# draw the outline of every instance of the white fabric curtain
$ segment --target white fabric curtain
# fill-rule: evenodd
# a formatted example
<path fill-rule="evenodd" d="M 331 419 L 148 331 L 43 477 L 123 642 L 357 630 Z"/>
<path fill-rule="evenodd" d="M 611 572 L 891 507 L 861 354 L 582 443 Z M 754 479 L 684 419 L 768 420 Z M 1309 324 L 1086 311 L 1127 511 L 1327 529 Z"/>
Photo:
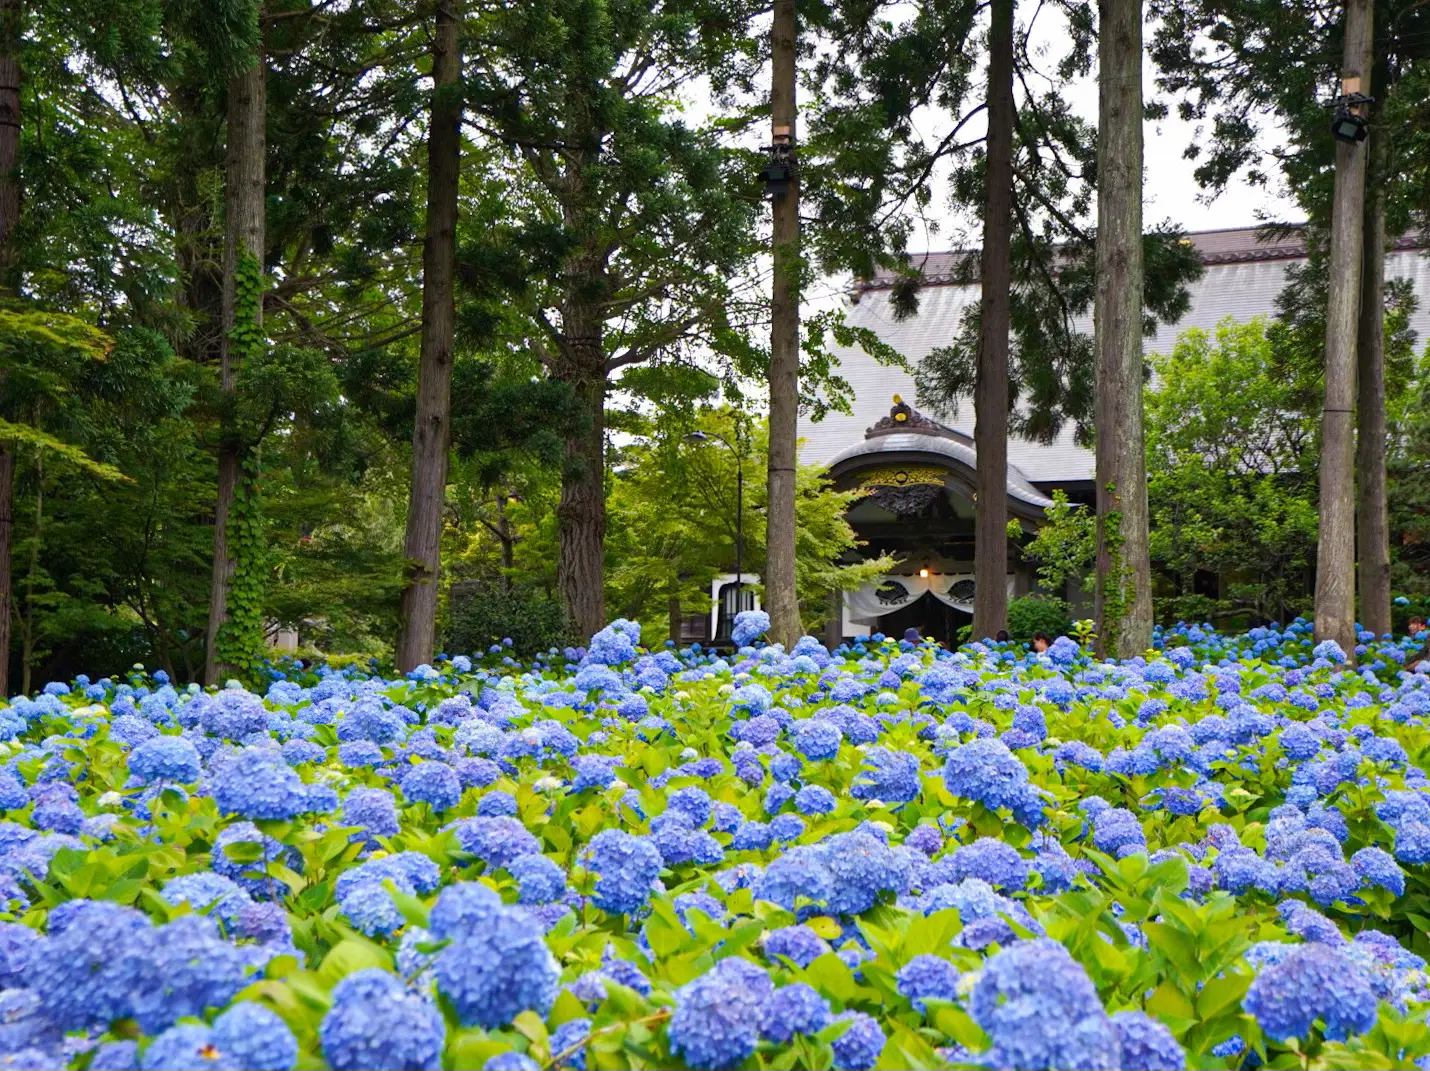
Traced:
<path fill-rule="evenodd" d="M 973 574 L 932 574 L 926 578 L 916 575 L 888 576 L 844 594 L 848 616 L 854 621 L 875 619 L 897 611 L 912 604 L 926 593 L 930 593 L 942 603 L 966 613 L 974 612 L 970 585 L 973 580 Z M 1009 575 L 1007 582 L 1009 596 L 1013 593 L 1013 577 Z"/>

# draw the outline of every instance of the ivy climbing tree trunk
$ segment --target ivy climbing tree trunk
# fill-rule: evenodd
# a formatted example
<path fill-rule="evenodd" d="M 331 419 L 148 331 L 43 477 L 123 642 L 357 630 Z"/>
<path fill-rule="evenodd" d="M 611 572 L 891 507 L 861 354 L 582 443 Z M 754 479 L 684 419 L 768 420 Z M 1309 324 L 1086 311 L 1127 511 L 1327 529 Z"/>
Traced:
<path fill-rule="evenodd" d="M 437 0 L 433 50 L 433 94 L 428 146 L 427 231 L 424 247 L 422 331 L 409 499 L 405 545 L 406 570 L 401 607 L 401 631 L 396 650 L 396 666 L 403 673 L 432 660 L 434 653 L 442 524 L 451 437 L 451 393 L 455 314 L 453 286 L 462 116 L 459 0 Z"/>
<path fill-rule="evenodd" d="M 227 134 L 224 267 L 220 351 L 221 420 L 213 559 L 204 676 L 206 685 L 218 685 L 234 668 L 224 648 L 230 635 L 231 597 L 242 541 L 235 508 L 244 480 L 246 463 L 254 477 L 237 421 L 237 376 L 244 354 L 262 343 L 263 260 L 265 248 L 266 83 L 262 50 L 250 66 L 229 80 L 227 92 Z"/>
<path fill-rule="evenodd" d="M 787 191 L 773 197 L 773 265 L 769 391 L 766 565 L 763 579 L 767 609 L 771 619 L 771 640 L 791 648 L 802 633 L 796 590 L 796 487 L 800 301 L 799 175 L 795 167 Z M 795 148 L 797 18 L 795 0 L 774 0 L 771 35 L 772 65 L 771 107 L 773 144 L 788 143 L 792 161 Z"/>
<path fill-rule="evenodd" d="M 1355 572 L 1354 404 L 1358 321 L 1360 314 L 1365 187 L 1366 143 L 1338 141 L 1332 209 L 1320 469 L 1320 516 L 1314 609 L 1316 642 L 1336 641 L 1349 657 L 1354 648 Z M 1347 0 L 1341 82 L 1343 93 L 1370 93 L 1371 0 Z"/>
<path fill-rule="evenodd" d="M 992 638 L 1006 626 L 1008 557 L 1006 473 L 1007 469 L 1009 338 L 1011 319 L 1011 248 L 1013 209 L 1013 36 L 1015 0 L 992 0 L 987 90 L 986 195 L 981 263 L 980 333 L 974 397 L 977 464 L 977 492 L 975 504 L 975 587 L 972 639 Z"/>
<path fill-rule="evenodd" d="M 1387 426 L 1384 369 L 1384 306 L 1385 194 L 1381 181 L 1386 153 L 1386 140 L 1373 118 L 1379 106 L 1372 106 L 1372 132 L 1369 153 L 1363 245 L 1362 281 L 1357 350 L 1357 459 L 1358 485 L 1356 522 L 1362 626 L 1380 636 L 1391 632 L 1391 590 L 1387 474 Z"/>
<path fill-rule="evenodd" d="M 1099 0 L 1099 76 L 1097 278 L 1094 318 L 1098 352 L 1096 394 L 1096 498 L 1097 502 L 1096 607 L 1098 642 L 1104 654 L 1127 658 L 1143 652 L 1151 643 L 1152 611 L 1143 404 L 1142 320 L 1143 298 L 1142 171 L 1143 166 L 1142 33 L 1142 0 Z"/>
<path fill-rule="evenodd" d="M 18 170 L 21 127 L 20 89 L 21 85 L 20 52 L 22 8 L 21 0 L 0 0 L 0 296 L 13 299 L 17 295 L 15 233 L 19 223 L 21 206 L 21 184 Z M 9 662 L 13 600 L 13 579 L 11 558 L 13 541 L 13 495 L 15 447 L 13 442 L 0 442 L 0 698 L 9 696 Z"/>

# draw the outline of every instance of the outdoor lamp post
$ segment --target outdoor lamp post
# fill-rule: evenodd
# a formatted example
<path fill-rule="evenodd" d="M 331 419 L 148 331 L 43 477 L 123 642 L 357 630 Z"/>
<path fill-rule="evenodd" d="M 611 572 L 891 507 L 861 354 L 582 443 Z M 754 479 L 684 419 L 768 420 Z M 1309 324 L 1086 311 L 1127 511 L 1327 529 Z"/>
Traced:
<path fill-rule="evenodd" d="M 738 449 L 722 436 L 717 433 L 707 433 L 697 429 L 684 436 L 685 441 L 696 444 L 703 444 L 713 439 L 724 445 L 734 456 L 737 468 L 736 564 L 735 598 L 734 603 L 736 615 L 740 612 L 742 605 L 743 575 L 743 458 L 742 451 Z"/>

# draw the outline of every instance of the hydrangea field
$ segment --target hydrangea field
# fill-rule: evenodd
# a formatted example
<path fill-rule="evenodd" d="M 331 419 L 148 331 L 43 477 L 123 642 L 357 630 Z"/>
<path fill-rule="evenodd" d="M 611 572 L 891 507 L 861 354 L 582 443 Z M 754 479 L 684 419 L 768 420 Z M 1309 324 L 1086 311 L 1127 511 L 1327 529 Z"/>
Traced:
<path fill-rule="evenodd" d="M 1313 647 L 1308 624 L 1228 636 L 1193 627 L 1158 634 L 1155 657 L 1106 664 L 1062 638 L 1043 656 L 992 644 L 949 650 L 877 638 L 831 652 L 809 637 L 788 652 L 760 641 L 767 618 L 741 614 L 736 654 L 637 648 L 637 626 L 616 621 L 589 645 L 521 665 L 498 648 L 475 660 L 456 656 L 393 681 L 355 671 L 276 667 L 267 691 L 175 689 L 159 674 L 51 685 L 0 710 L 0 841 L 0 1065 L 73 1069 L 692 1068 L 1378 1068 L 1427 1066 L 1430 822 L 1430 678 L 1400 670 L 1414 643 L 1365 636 L 1351 663 L 1335 645 Z"/>

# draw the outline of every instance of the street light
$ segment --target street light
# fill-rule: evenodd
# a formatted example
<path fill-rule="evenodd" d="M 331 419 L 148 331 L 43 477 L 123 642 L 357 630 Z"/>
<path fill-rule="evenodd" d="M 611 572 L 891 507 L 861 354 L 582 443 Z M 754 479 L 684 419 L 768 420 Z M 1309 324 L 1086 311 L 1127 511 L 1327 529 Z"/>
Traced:
<path fill-rule="evenodd" d="M 1330 101 L 1328 107 L 1334 109 L 1331 127 L 1333 136 L 1336 140 L 1353 144 L 1365 141 L 1370 131 L 1370 124 L 1364 113 L 1365 107 L 1375 102 L 1373 97 L 1362 94 L 1353 88 Z"/>
<path fill-rule="evenodd" d="M 685 441 L 694 444 L 704 444 L 713 439 L 725 446 L 735 458 L 737 469 L 736 565 L 736 574 L 734 607 L 737 615 L 742 608 L 743 571 L 743 453 L 719 434 L 696 430 L 684 435 Z"/>

